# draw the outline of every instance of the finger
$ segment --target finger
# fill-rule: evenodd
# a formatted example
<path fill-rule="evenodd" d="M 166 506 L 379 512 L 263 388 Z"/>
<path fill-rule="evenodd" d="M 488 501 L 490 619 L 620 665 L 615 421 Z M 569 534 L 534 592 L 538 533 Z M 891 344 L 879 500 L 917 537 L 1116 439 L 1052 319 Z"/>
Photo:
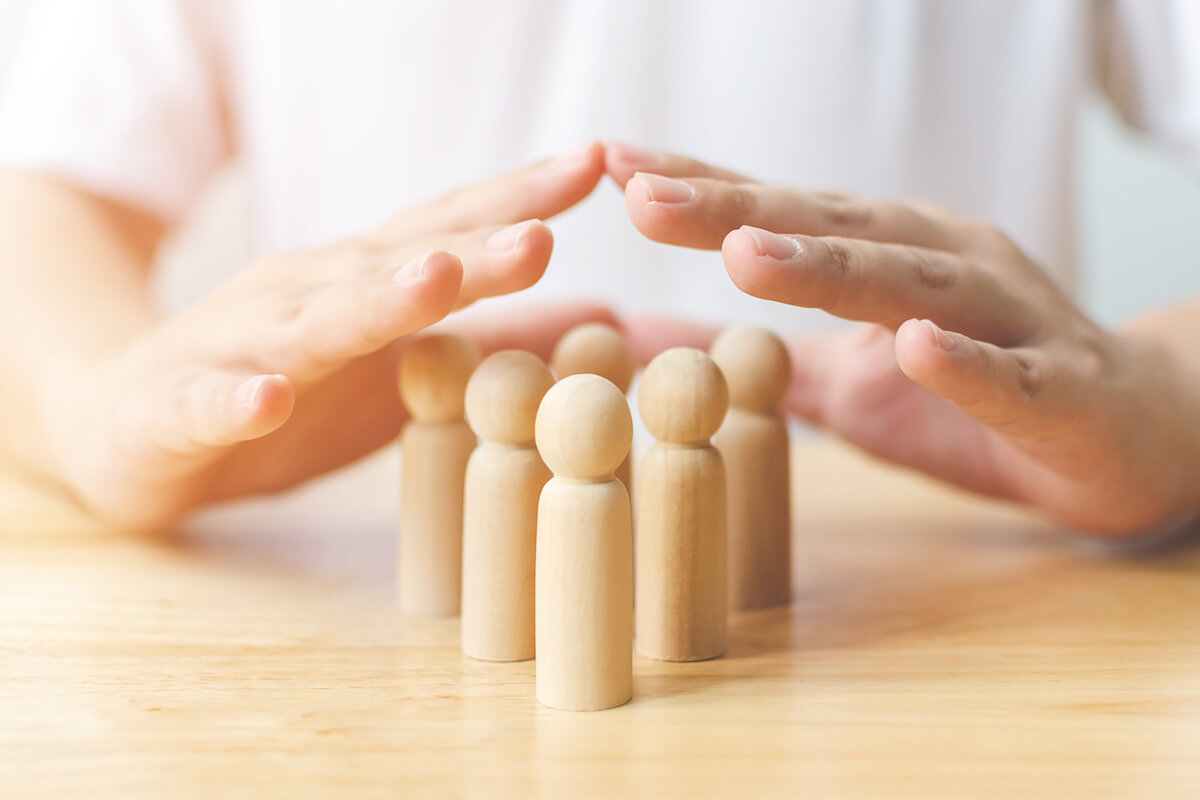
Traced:
<path fill-rule="evenodd" d="M 591 193 L 604 172 L 604 147 L 598 142 L 591 142 L 575 150 L 476 185 L 459 189 L 431 202 L 408 210 L 383 227 L 377 234 L 393 241 L 402 241 L 434 234 L 462 232 L 485 226 L 511 224 L 521 220 L 549 218 L 578 203 Z"/>
<path fill-rule="evenodd" d="M 1021 348 L 1006 349 L 954 332 L 947 331 L 928 320 L 911 319 L 902 324 L 896 334 L 896 357 L 902 371 L 912 380 L 929 390 L 952 401 L 967 414 L 1005 435 L 1022 438 L 1035 438 L 1048 429 L 1060 429 L 1065 416 L 1079 415 L 1084 404 L 1079 384 L 1068 370 L 1062 369 L 1043 351 Z"/>
<path fill-rule="evenodd" d="M 295 399 L 294 387 L 286 376 L 278 374 L 247 376 L 209 368 L 198 368 L 180 373 L 155 399 L 148 413 L 128 405 L 127 426 L 148 433 L 144 439 L 151 447 L 175 456 L 203 456 L 225 447 L 265 436 L 282 426 L 291 414 Z M 126 441 L 138 441 L 144 438 L 133 434 Z M 194 460 L 185 462 L 188 469 L 194 468 Z M 182 468 L 185 463 L 173 461 L 175 467 Z"/>
<path fill-rule="evenodd" d="M 446 242 L 444 246 L 458 255 L 463 264 L 463 277 L 456 308 L 462 308 L 482 298 L 512 293 L 532 286 L 542 277 L 548 265 L 553 248 L 553 234 L 545 224 L 538 220 L 529 220 L 512 226 L 483 228 Z"/>
<path fill-rule="evenodd" d="M 660 151 L 649 150 L 618 142 L 605 143 L 605 170 L 619 186 L 624 187 L 636 172 L 645 172 L 674 177 L 703 177 L 738 183 L 753 182 L 748 178 L 732 171 L 709 165 L 695 159 Z"/>
<path fill-rule="evenodd" d="M 303 383 L 322 377 L 351 359 L 371 353 L 406 335 L 429 326 L 445 317 L 457 304 L 463 277 L 462 264 L 458 257 L 444 251 L 436 250 L 418 256 L 397 271 L 379 269 L 374 274 L 324 285 L 280 304 L 273 315 L 264 322 L 258 366 L 286 373 L 295 381 Z"/>
<path fill-rule="evenodd" d="M 626 185 L 626 210 L 639 231 L 654 241 L 704 249 L 718 249 L 727 234 L 743 225 L 815 236 L 837 236 L 955 251 L 962 249 L 970 239 L 971 225 L 948 216 L 935 217 L 904 204 L 829 193 L 806 192 L 779 187 L 701 178 L 676 179 L 650 173 L 637 173 Z"/>
<path fill-rule="evenodd" d="M 1003 345 L 1016 343 L 1030 336 L 1038 321 L 1026 301 L 1016 298 L 989 274 L 957 256 L 940 251 L 832 237 L 785 236 L 746 226 L 727 235 L 722 250 L 727 272 L 738 287 L 753 296 L 803 307 L 819 308 L 842 318 L 876 323 L 894 329 L 914 315 L 933 319 L 943 326 Z"/>
<path fill-rule="evenodd" d="M 362 237 L 301 255 L 301 267 L 291 263 L 286 266 L 291 276 L 302 272 L 315 288 L 345 288 L 354 280 L 376 281 L 386 285 L 400 263 L 405 263 L 415 256 L 437 250 L 444 250 L 454 254 L 462 263 L 463 275 L 455 308 L 461 308 L 484 297 L 507 294 L 527 288 L 539 280 L 547 268 L 553 247 L 553 234 L 541 220 L 526 220 L 509 226 L 489 226 L 458 234 L 441 234 L 399 244 L 383 240 L 375 236 Z"/>
<path fill-rule="evenodd" d="M 508 349 L 526 350 L 548 361 L 558 340 L 568 331 L 578 325 L 590 322 L 599 322 L 619 327 L 616 317 L 608 307 L 585 303 L 561 303 L 510 311 L 482 314 L 447 322 L 439 327 L 471 337 L 478 343 L 485 354 Z"/>
<path fill-rule="evenodd" d="M 707 351 L 720 331 L 718 326 L 658 316 L 643 315 L 628 318 L 623 327 L 636 361 L 643 366 L 664 350 L 674 347 L 691 347 Z"/>

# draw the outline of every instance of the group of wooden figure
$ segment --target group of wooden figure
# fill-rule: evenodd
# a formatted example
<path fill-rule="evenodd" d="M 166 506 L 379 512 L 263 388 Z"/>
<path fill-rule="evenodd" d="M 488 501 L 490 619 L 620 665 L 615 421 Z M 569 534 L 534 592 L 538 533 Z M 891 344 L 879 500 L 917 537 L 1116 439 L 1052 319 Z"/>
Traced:
<path fill-rule="evenodd" d="M 632 649 L 655 660 L 692 661 L 716 658 L 727 650 L 727 612 L 787 605 L 791 598 L 788 430 L 779 408 L 792 374 L 787 349 L 773 333 L 749 325 L 728 328 L 707 352 L 687 347 L 662 351 L 644 370 L 638 392 L 639 415 L 656 441 L 644 455 L 631 484 L 630 451 L 633 426 L 627 397 L 637 365 L 621 333 L 601 323 L 576 327 L 561 339 L 548 366 L 532 353 L 508 349 L 482 360 L 473 342 L 449 333 L 425 336 L 408 347 L 398 372 L 401 397 L 412 418 L 402 434 L 403 453 L 399 563 L 400 605 L 408 615 L 461 615 L 463 653 L 488 661 L 518 661 L 536 657 L 536 697 L 547 706 L 570 710 L 597 710 L 621 705 L 632 697 Z"/>

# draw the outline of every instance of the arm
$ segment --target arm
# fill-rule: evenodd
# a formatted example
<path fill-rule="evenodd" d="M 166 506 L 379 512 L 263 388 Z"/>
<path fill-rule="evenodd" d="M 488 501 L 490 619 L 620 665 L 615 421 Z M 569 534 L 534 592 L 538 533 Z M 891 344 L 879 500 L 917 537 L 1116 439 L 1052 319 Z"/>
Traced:
<path fill-rule="evenodd" d="M 627 209 L 635 225 L 649 238 L 673 244 L 721 250 L 727 272 L 739 289 L 760 297 L 872 324 L 846 336 L 790 339 L 795 376 L 788 400 L 790 411 L 875 454 L 971 490 L 1031 505 L 1065 524 L 1100 535 L 1124 537 L 1200 514 L 1200 331 L 1193 304 L 1146 317 L 1117 332 L 1103 330 L 1085 316 L 1007 237 L 989 225 L 957 217 L 943 209 L 763 185 L 679 156 L 632 151 L 615 144 L 608 149 L 608 171 L 625 186 Z M 662 321 L 641 324 L 642 336 L 667 337 Z"/>
<path fill-rule="evenodd" d="M 285 488 L 358 458 L 394 438 L 405 416 L 395 389 L 395 364 L 406 337 L 479 298 L 521 290 L 540 279 L 552 251 L 552 233 L 538 218 L 551 216 L 587 197 L 603 172 L 603 150 L 595 144 L 410 209 L 376 231 L 307 252 L 273 254 L 258 260 L 208 296 L 178 314 L 158 320 L 150 307 L 145 279 L 162 226 L 132 211 L 39 176 L 0 174 L 0 271 L 7 289 L 0 297 L 0 381 L 4 386 L 0 446 L 70 490 L 94 511 L 128 525 L 156 525 L 212 501 Z M 595 307 L 566 307 L 503 321 L 475 321 L 469 331 L 484 343 L 524 347 L 547 354 L 557 335 L 575 323 L 608 315 Z"/>
<path fill-rule="evenodd" d="M 0 395 L 0 444 L 10 455 L 46 474 L 61 473 L 63 466 L 53 438 L 49 404 L 74 403 L 87 396 L 87 387 L 72 386 L 70 376 L 81 372 L 84 365 L 111 356 L 153 327 L 154 317 L 145 286 L 154 252 L 163 232 L 161 223 L 134 210 L 44 176 L 3 169 L 0 175 L 0 271 L 5 288 L 0 294 L 0 375 L 5 389 Z"/>

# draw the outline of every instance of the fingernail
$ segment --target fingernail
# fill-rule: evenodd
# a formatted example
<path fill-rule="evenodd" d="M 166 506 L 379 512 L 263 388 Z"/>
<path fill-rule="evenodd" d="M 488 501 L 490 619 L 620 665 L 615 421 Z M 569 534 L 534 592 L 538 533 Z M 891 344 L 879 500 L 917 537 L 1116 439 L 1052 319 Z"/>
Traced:
<path fill-rule="evenodd" d="M 485 241 L 485 249 L 496 252 L 511 252 L 518 249 L 520 240 L 523 234 L 534 226 L 540 224 L 537 220 L 528 220 L 502 229 L 491 234 Z"/>
<path fill-rule="evenodd" d="M 589 141 L 585 144 L 557 156 L 547 163 L 547 168 L 556 171 L 569 171 L 577 168 L 591 159 L 591 154 L 596 142 Z"/>
<path fill-rule="evenodd" d="M 243 408 L 252 409 L 258 405 L 258 401 L 262 388 L 269 376 L 261 375 L 242 381 L 235 390 L 234 399 L 236 405 Z"/>
<path fill-rule="evenodd" d="M 622 143 L 610 143 L 609 147 L 613 152 L 617 159 L 644 169 L 651 169 L 662 164 L 664 158 L 662 153 Z"/>
<path fill-rule="evenodd" d="M 936 324 L 930 320 L 925 320 L 926 325 L 930 329 L 935 344 L 945 351 L 950 351 L 956 348 L 957 342 Z"/>
<path fill-rule="evenodd" d="M 398 283 L 412 280 L 413 281 L 420 280 L 426 275 L 427 263 L 433 251 L 419 255 L 413 259 L 395 273 L 393 280 Z"/>
<path fill-rule="evenodd" d="M 694 188 L 686 182 L 651 173 L 637 173 L 634 178 L 640 180 L 651 202 L 655 203 L 672 204 L 684 203 L 692 199 L 695 194 Z"/>
<path fill-rule="evenodd" d="M 742 226 L 741 230 L 749 235 L 755 241 L 758 255 L 780 260 L 792 260 L 803 254 L 803 248 L 796 239 L 780 235 L 763 229 L 750 226 Z"/>

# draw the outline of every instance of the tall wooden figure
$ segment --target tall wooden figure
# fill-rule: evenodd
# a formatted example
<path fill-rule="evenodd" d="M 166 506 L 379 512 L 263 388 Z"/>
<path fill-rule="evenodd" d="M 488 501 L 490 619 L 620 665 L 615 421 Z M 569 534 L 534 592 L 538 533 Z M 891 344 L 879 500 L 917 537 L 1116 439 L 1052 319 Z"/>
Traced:
<path fill-rule="evenodd" d="M 586 323 L 572 329 L 558 341 L 551 359 L 551 367 L 559 379 L 576 374 L 595 374 L 607 379 L 624 393 L 628 394 L 636 369 L 636 362 L 628 343 L 623 335 L 611 326 L 601 323 Z M 614 474 L 632 493 L 631 462 L 633 454 L 629 454 Z"/>
<path fill-rule="evenodd" d="M 535 657 L 534 566 L 539 494 L 550 475 L 535 447 L 535 419 L 540 401 L 555 381 L 548 367 L 530 352 L 511 350 L 492 354 L 479 365 L 466 387 L 466 419 L 481 441 L 467 464 L 464 501 L 462 587 L 462 651 L 470 657 L 493 661 L 517 661 Z"/>
<path fill-rule="evenodd" d="M 772 333 L 758 327 L 739 326 L 726 329 L 713 344 L 710 353 L 728 381 L 731 408 L 713 441 L 723 457 L 727 473 L 729 558 L 729 601 L 731 610 L 748 610 L 788 605 L 791 601 L 791 544 L 788 428 L 779 407 L 791 381 L 791 362 L 784 343 Z"/>
<path fill-rule="evenodd" d="M 555 708 L 580 711 L 610 708 L 628 702 L 632 693 L 632 640 L 633 584 L 631 513 L 627 490 L 612 474 L 627 454 L 632 436 L 632 422 L 625 396 L 614 384 L 596 375 L 585 374 L 566 377 L 547 392 L 536 417 L 536 444 L 553 476 L 542 491 L 538 513 L 536 565 L 536 691 L 539 702 Z"/>
<path fill-rule="evenodd" d="M 704 351 L 677 347 L 660 353 L 645 369 L 639 391 L 639 409 L 647 430 L 658 440 L 647 452 L 638 466 L 636 545 L 636 646 L 639 653 L 659 660 L 688 661 L 715 658 L 726 651 L 726 486 L 722 458 L 709 440 L 722 423 L 728 404 L 727 386 L 719 369 Z"/>
<path fill-rule="evenodd" d="M 460 611 L 464 475 L 467 461 L 476 444 L 476 437 L 464 419 L 464 397 L 466 385 L 481 356 L 472 341 L 448 333 L 421 337 L 406 349 L 399 371 L 399 387 L 402 400 L 412 416 L 402 435 L 401 527 L 399 551 L 399 589 L 401 609 L 408 614 L 428 616 L 452 616 Z"/>

